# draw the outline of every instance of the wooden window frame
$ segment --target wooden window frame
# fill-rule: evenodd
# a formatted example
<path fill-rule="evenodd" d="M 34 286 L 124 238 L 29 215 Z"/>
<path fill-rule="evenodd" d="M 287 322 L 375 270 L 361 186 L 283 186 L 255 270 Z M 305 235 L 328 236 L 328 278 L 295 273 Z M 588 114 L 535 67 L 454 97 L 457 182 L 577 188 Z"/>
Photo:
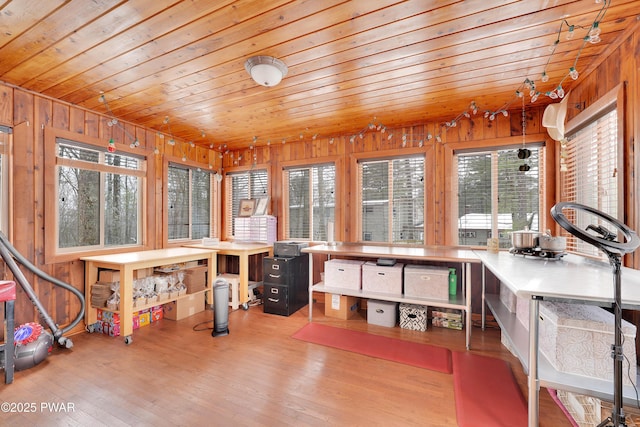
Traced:
<path fill-rule="evenodd" d="M 220 231 L 221 210 L 220 205 L 221 189 L 220 180 L 216 179 L 212 175 L 210 193 L 211 191 L 210 212 L 210 238 L 218 238 Z M 193 242 L 194 240 L 190 238 L 174 239 L 169 239 L 168 232 L 168 207 L 169 203 L 168 196 L 168 188 L 165 184 L 163 191 L 162 198 L 163 213 L 162 218 L 162 240 L 165 247 L 180 246 L 188 242 Z M 189 169 L 202 169 L 203 165 L 197 162 L 183 159 L 179 157 L 171 156 L 165 156 L 163 160 L 163 183 L 168 182 L 168 172 L 171 164 L 182 165 Z M 191 205 L 189 208 L 190 212 L 190 229 L 189 234 L 191 237 Z M 209 173 L 219 176 L 214 170 Z M 190 192 L 192 184 L 190 181 Z M 189 198 L 191 204 L 191 194 Z"/>
<path fill-rule="evenodd" d="M 229 240 L 234 238 L 233 233 L 233 220 L 234 214 L 231 201 L 233 196 L 232 191 L 232 175 L 245 173 L 249 173 L 252 171 L 266 171 L 267 181 L 266 186 L 267 194 L 263 197 L 269 197 L 269 200 L 273 200 L 271 193 L 271 168 L 266 164 L 255 164 L 250 166 L 232 168 L 225 170 L 224 177 L 224 185 L 222 190 L 223 210 L 225 214 L 221 215 L 222 221 L 221 232 L 223 240 Z"/>
<path fill-rule="evenodd" d="M 424 156 L 424 196 L 423 243 L 418 246 L 433 244 L 436 213 L 435 204 L 435 187 L 434 183 L 438 178 L 434 170 L 430 170 L 429 165 L 435 165 L 435 152 L 433 144 L 424 147 L 407 148 L 400 151 L 396 150 L 389 150 L 361 153 L 354 153 L 350 154 L 351 184 L 350 188 L 360 192 L 360 183 L 359 162 L 382 160 L 387 161 L 419 155 Z M 360 193 L 352 193 L 353 202 L 350 210 L 352 227 L 351 241 L 369 244 L 377 244 L 410 246 L 410 243 L 375 242 L 363 241 L 362 208 Z"/>
<path fill-rule="evenodd" d="M 325 156 L 312 159 L 289 161 L 282 162 L 280 166 L 279 174 L 282 185 L 281 210 L 280 221 L 281 219 L 281 235 L 283 239 L 290 239 L 288 231 L 289 217 L 289 208 L 288 204 L 289 196 L 289 190 L 288 181 L 285 177 L 287 170 L 294 169 L 313 168 L 322 165 L 333 164 L 335 169 L 335 189 L 334 212 L 334 232 L 342 236 L 343 227 L 340 212 L 342 211 L 341 194 L 345 194 L 342 187 L 343 183 L 343 168 L 341 158 L 337 156 Z M 334 240 L 342 240 L 342 238 L 334 234 Z M 306 240 L 299 238 L 294 238 L 297 240 Z M 308 241 L 313 242 L 313 237 Z"/>
<path fill-rule="evenodd" d="M 45 233 L 44 244 L 44 262 L 48 264 L 76 260 L 80 256 L 137 251 L 147 247 L 147 201 L 148 185 L 147 172 L 149 168 L 148 162 L 151 154 L 147 149 L 133 148 L 125 144 L 116 144 L 116 150 L 129 154 L 143 157 L 148 166 L 143 169 L 132 174 L 142 178 L 140 200 L 140 243 L 135 245 L 129 245 L 121 247 L 117 246 L 105 248 L 80 249 L 76 251 L 58 252 L 58 234 L 57 211 L 58 194 L 57 167 L 60 164 L 56 154 L 56 146 L 58 138 L 64 139 L 100 149 L 106 147 L 107 141 L 81 134 L 64 130 L 51 128 L 44 128 L 44 222 L 45 230 L 53 230 L 53 232 Z M 95 168 L 101 170 L 105 168 Z"/>

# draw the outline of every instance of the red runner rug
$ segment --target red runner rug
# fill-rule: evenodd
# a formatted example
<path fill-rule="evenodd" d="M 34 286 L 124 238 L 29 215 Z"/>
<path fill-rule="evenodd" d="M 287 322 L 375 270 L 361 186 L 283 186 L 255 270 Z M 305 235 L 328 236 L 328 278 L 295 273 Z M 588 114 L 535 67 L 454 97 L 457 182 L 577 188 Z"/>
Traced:
<path fill-rule="evenodd" d="M 504 360 L 478 355 L 467 352 L 452 352 L 453 364 L 454 388 L 457 421 L 460 427 L 474 427 L 481 426 L 485 427 L 500 426 L 511 427 L 528 426 L 527 404 L 513 375 L 510 365 Z"/>
<path fill-rule="evenodd" d="M 318 323 L 309 323 L 293 335 L 294 338 L 304 341 L 327 346 L 392 361 L 440 372 L 447 373 L 452 373 L 451 351 L 445 348 L 407 341 L 341 328 L 329 326 Z"/>

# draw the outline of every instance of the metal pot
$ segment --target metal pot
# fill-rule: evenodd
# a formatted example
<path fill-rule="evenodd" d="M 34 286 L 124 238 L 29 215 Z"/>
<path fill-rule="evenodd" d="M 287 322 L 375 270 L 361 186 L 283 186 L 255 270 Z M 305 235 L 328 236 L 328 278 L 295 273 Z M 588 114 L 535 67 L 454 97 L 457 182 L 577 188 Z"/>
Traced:
<path fill-rule="evenodd" d="M 516 249 L 525 249 L 534 248 L 538 246 L 538 238 L 541 234 L 540 232 L 528 230 L 528 227 L 525 227 L 525 229 L 520 231 L 515 231 L 511 233 L 512 247 Z"/>
<path fill-rule="evenodd" d="M 542 250 L 557 252 L 563 252 L 566 248 L 566 238 L 561 236 L 552 236 L 550 230 L 547 230 L 547 232 L 540 236 L 538 240 L 539 245 Z"/>

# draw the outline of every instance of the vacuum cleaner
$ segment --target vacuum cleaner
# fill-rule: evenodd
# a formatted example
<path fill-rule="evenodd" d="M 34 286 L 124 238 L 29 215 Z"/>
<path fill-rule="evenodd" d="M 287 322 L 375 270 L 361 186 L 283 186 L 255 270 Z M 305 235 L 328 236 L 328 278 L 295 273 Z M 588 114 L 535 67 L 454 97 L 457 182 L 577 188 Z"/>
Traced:
<path fill-rule="evenodd" d="M 229 284 L 227 280 L 223 278 L 217 278 L 213 284 L 214 294 L 214 325 L 212 333 L 213 337 L 228 335 L 229 334 L 228 321 L 228 310 L 229 296 Z"/>
<path fill-rule="evenodd" d="M 24 324 L 16 328 L 14 332 L 15 351 L 14 356 L 14 370 L 24 370 L 35 366 L 44 360 L 51 353 L 54 340 L 62 347 L 73 348 L 73 342 L 63 334 L 74 328 L 84 317 L 85 305 L 84 295 L 74 287 L 55 278 L 42 271 L 25 258 L 13 247 L 4 234 L 0 231 L 0 255 L 14 276 L 15 282 L 19 284 L 39 312 L 44 322 L 52 332 L 45 331 L 41 324 L 33 322 Z M 59 328 L 37 297 L 32 287 L 18 266 L 18 262 L 39 277 L 74 294 L 80 302 L 80 307 L 77 315 L 71 323 L 63 328 Z M 6 352 L 12 349 L 5 349 Z"/>

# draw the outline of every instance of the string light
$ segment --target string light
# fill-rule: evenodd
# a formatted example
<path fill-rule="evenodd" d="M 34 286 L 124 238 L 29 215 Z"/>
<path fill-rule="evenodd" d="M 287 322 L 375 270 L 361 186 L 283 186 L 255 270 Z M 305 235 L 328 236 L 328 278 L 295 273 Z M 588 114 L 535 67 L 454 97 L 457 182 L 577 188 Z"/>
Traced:
<path fill-rule="evenodd" d="M 596 43 L 601 41 L 600 35 L 601 31 L 600 24 L 612 0 L 596 0 L 596 3 L 604 3 L 591 25 L 587 27 L 570 24 L 565 20 L 561 21 L 556 38 L 549 48 L 551 53 L 540 76 L 540 82 L 547 83 L 550 79 L 547 69 L 554 54 L 559 45 L 565 25 L 567 29 L 565 36 L 565 40 L 573 40 L 577 29 L 584 30 L 588 32 L 583 38 L 583 43 L 577 54 L 573 64 L 553 90 L 539 91 L 534 80 L 527 77 L 514 93 L 514 99 L 510 100 L 496 110 L 484 110 L 484 118 L 493 122 L 500 113 L 505 117 L 509 116 L 508 109 L 516 99 L 520 99 L 524 105 L 526 92 L 528 92 L 530 103 L 536 103 L 540 95 L 544 95 L 552 99 L 564 98 L 565 94 L 563 83 L 569 77 L 573 80 L 577 80 L 579 76 L 577 64 L 582 51 L 587 43 Z M 442 133 L 456 126 L 463 117 L 468 119 L 479 112 L 479 108 L 473 100 L 468 109 L 462 112 L 452 120 L 444 122 L 440 127 L 440 132 L 435 135 L 428 133 L 426 137 L 427 142 L 434 139 L 438 143 L 442 142 Z M 353 145 L 356 137 L 363 139 L 366 130 L 377 131 L 384 135 L 387 129 L 384 124 L 377 122 L 375 116 L 373 121 L 369 122 L 363 130 L 352 134 L 349 138 L 349 142 Z M 523 144 L 525 136 L 526 117 L 523 106 Z M 407 136 L 403 134 L 402 141 L 403 148 L 407 145 Z M 329 144 L 334 144 L 335 137 L 328 138 Z M 389 133 L 386 138 L 391 141 L 393 134 Z M 319 136 L 316 132 L 312 137 L 314 141 Z M 419 140 L 418 145 L 423 147 L 423 140 Z M 303 139 L 304 134 L 300 133 L 298 138 Z M 285 138 L 281 142 L 285 144 Z"/>
<path fill-rule="evenodd" d="M 106 98 L 103 92 L 101 90 L 100 94 L 99 101 L 103 103 L 108 115 L 112 117 L 107 122 L 107 126 L 111 127 L 115 126 L 122 130 L 126 136 L 130 139 L 130 148 L 137 148 L 140 144 L 138 138 L 133 136 L 119 121 L 114 114 L 110 108 Z M 111 141 L 107 148 L 110 149 L 111 147 Z M 110 152 L 115 151 L 115 145 L 113 145 L 114 150 Z"/>
<path fill-rule="evenodd" d="M 599 22 L 595 21 L 597 22 L 594 22 L 587 36 L 588 37 L 588 41 L 593 44 L 597 43 L 601 41 L 600 35 L 601 31 L 599 27 Z"/>
<path fill-rule="evenodd" d="M 579 76 L 579 74 L 578 72 L 573 65 L 570 69 L 569 74 L 572 79 L 576 81 Z"/>

